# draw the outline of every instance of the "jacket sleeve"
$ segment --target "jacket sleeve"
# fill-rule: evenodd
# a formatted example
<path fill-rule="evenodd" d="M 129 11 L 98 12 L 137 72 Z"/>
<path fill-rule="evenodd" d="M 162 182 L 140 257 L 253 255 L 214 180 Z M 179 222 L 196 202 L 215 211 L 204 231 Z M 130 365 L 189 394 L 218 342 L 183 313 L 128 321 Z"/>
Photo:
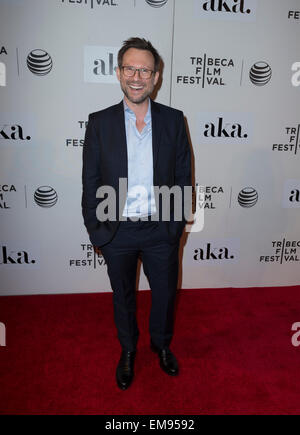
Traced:
<path fill-rule="evenodd" d="M 190 212 L 192 204 L 191 201 L 191 196 L 188 192 L 188 189 L 184 190 L 184 186 L 189 186 L 191 191 L 191 186 L 192 182 L 191 177 L 191 153 L 184 119 L 183 112 L 179 111 L 178 129 L 176 155 L 175 178 L 175 184 L 181 187 L 182 191 L 182 213 L 184 226 L 186 222 L 185 215 L 188 216 Z"/>
<path fill-rule="evenodd" d="M 99 223 L 96 216 L 96 210 L 99 200 L 96 196 L 96 192 L 101 183 L 100 162 L 100 142 L 95 130 L 95 120 L 92 115 L 89 115 L 88 125 L 87 125 L 83 149 L 82 183 L 82 212 L 85 225 L 89 234 L 97 229 Z"/>

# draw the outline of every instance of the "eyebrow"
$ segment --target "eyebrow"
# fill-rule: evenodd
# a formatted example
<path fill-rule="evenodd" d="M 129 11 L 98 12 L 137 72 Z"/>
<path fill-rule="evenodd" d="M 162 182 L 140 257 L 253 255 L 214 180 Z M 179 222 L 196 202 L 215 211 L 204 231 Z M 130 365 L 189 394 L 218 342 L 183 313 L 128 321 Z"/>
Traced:
<path fill-rule="evenodd" d="M 137 69 L 141 68 L 148 69 L 154 71 L 154 65 L 153 68 L 148 66 L 143 66 L 137 67 L 133 65 L 126 64 L 126 65 L 125 64 L 121 66 L 123 66 L 128 66 L 136 68 L 139 68 Z"/>

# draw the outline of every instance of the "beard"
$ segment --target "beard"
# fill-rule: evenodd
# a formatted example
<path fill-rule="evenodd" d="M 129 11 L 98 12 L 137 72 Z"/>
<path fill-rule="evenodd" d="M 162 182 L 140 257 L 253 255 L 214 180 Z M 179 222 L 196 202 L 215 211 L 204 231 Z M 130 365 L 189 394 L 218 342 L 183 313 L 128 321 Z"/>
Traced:
<path fill-rule="evenodd" d="M 130 93 L 130 90 L 129 85 L 133 85 L 133 84 L 137 86 L 139 85 L 144 86 L 144 83 L 138 83 L 134 82 L 134 83 L 127 81 L 129 82 L 125 82 L 125 84 L 121 83 L 121 88 L 124 94 L 130 102 L 134 103 L 135 104 L 140 104 L 142 103 L 149 98 L 152 93 L 154 89 L 154 85 L 152 83 L 152 86 L 147 86 L 144 90 L 140 95 L 135 96 Z"/>

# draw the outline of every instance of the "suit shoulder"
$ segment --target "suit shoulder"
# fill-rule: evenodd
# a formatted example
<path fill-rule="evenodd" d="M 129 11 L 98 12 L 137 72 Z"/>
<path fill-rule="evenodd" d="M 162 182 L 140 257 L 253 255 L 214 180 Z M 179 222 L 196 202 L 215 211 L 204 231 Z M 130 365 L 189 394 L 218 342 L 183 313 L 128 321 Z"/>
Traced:
<path fill-rule="evenodd" d="M 118 108 L 119 104 L 114 104 L 116 105 L 113 105 L 95 112 L 90 113 L 89 116 L 89 120 L 97 120 L 102 119 L 108 116 L 108 117 L 112 115 L 115 111 Z"/>
<path fill-rule="evenodd" d="M 182 111 L 171 107 L 160 103 L 155 102 L 155 103 L 161 112 L 166 114 L 170 116 L 172 116 L 179 117 L 183 115 L 183 113 Z"/>

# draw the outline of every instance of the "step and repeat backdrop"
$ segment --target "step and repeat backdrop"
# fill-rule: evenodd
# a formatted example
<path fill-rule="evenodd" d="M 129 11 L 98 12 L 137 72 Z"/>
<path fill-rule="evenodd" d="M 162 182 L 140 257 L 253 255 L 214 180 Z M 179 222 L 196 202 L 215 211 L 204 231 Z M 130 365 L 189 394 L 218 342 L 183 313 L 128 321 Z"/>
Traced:
<path fill-rule="evenodd" d="M 296 285 L 300 283 L 300 52 L 300 0 L 0 0 L 0 210 L 1 222 L 0 245 L 0 295 L 111 291 L 104 260 L 100 253 L 95 253 L 89 241 L 81 213 L 81 176 L 83 143 L 88 114 L 121 101 L 122 95 L 116 76 L 117 53 L 124 40 L 132 36 L 139 36 L 150 40 L 163 57 L 162 81 L 155 100 L 184 111 L 192 147 L 194 183 L 196 189 L 195 207 L 204 217 L 204 225 L 194 232 L 191 220 L 190 231 L 183 238 L 180 286 L 184 288 L 210 288 Z M 139 289 L 149 289 L 149 284 L 140 268 Z"/>

